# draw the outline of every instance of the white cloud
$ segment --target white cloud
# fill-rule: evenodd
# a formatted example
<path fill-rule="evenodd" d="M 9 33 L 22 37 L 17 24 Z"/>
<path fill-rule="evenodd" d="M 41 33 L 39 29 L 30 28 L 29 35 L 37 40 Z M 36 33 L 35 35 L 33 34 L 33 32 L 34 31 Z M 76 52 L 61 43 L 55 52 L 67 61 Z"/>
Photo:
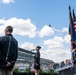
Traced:
<path fill-rule="evenodd" d="M 64 37 L 64 42 L 66 43 L 70 43 L 71 37 L 69 34 L 66 34 Z"/>
<path fill-rule="evenodd" d="M 55 62 L 59 62 L 63 61 L 67 59 L 71 59 L 71 53 L 69 49 L 62 48 L 64 49 L 59 48 L 55 48 L 53 49 L 41 50 L 41 57 L 43 57 L 47 59 L 53 60 Z"/>
<path fill-rule="evenodd" d="M 42 37 L 46 36 L 50 36 L 54 34 L 54 29 L 53 28 L 48 26 L 49 25 L 45 25 L 39 32 L 39 36 Z"/>
<path fill-rule="evenodd" d="M 25 19 L 11 18 L 7 20 L 1 19 L 0 20 L 0 25 L 1 23 L 0 28 L 0 34 L 3 35 L 3 30 L 4 30 L 6 26 L 10 25 L 13 26 L 14 30 L 14 34 L 15 34 L 23 36 L 29 36 L 31 38 L 35 37 L 36 33 L 36 26 L 32 23 L 30 19 L 26 19 L 25 21 Z"/>
<path fill-rule="evenodd" d="M 68 34 L 68 28 L 64 27 L 62 30 L 62 32 L 67 32 Z"/>
<path fill-rule="evenodd" d="M 5 4 L 14 3 L 16 1 L 14 0 L 1 0 L 1 2 Z"/>
<path fill-rule="evenodd" d="M 36 46 L 32 43 L 26 42 L 24 42 L 20 47 L 24 49 L 29 50 L 35 49 Z"/>
<path fill-rule="evenodd" d="M 70 38 L 69 34 L 65 34 L 67 35 L 64 35 L 64 37 L 56 36 L 53 37 L 55 38 L 49 39 L 44 41 L 44 45 L 47 46 L 47 50 L 42 50 L 41 53 L 41 57 L 47 58 L 52 60 L 56 62 L 60 62 L 66 60 L 66 59 L 70 59 L 71 57 L 71 53 L 69 49 L 70 48 L 69 43 L 70 45 Z M 66 42 L 68 45 L 69 46 L 65 46 Z"/>
<path fill-rule="evenodd" d="M 48 46 L 48 48 L 54 48 L 58 47 L 59 48 L 64 47 L 65 42 L 66 43 L 69 44 L 70 42 L 70 40 L 71 38 L 69 34 L 65 34 L 67 35 L 64 35 L 64 37 L 58 36 L 54 36 L 54 38 L 50 39 L 44 41 L 44 45 Z"/>
<path fill-rule="evenodd" d="M 64 40 L 63 39 L 62 37 L 56 36 L 52 39 L 46 40 L 44 41 L 44 45 L 47 45 L 49 49 L 50 48 L 54 48 L 59 47 L 63 47 L 63 44 L 62 44 Z"/>
<path fill-rule="evenodd" d="M 54 31 L 58 33 L 64 33 L 64 32 L 68 33 L 68 28 L 66 27 L 63 28 L 59 30 L 60 29 L 55 29 L 54 27 Z"/>
<path fill-rule="evenodd" d="M 65 32 L 68 33 L 68 28 L 65 27 L 60 30 L 58 29 L 52 28 L 54 27 L 48 27 L 50 26 L 46 25 L 39 31 L 39 35 L 40 37 L 51 36 L 55 33 L 60 33 L 60 34 Z"/>

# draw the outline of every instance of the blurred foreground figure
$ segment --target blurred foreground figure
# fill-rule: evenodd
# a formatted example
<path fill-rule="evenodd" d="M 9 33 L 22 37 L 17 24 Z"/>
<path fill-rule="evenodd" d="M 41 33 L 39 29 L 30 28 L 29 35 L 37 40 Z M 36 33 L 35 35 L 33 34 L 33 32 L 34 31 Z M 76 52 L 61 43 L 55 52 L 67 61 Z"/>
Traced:
<path fill-rule="evenodd" d="M 74 43 L 72 43 L 73 50 L 72 55 L 73 61 L 74 71 L 74 75 L 76 75 L 76 44 Z"/>
<path fill-rule="evenodd" d="M 4 31 L 5 35 L 5 36 L 0 37 L 0 75 L 4 75 L 2 74 L 8 75 L 12 75 L 13 74 L 13 70 L 15 63 L 17 59 L 18 53 L 18 43 L 16 39 L 12 36 L 13 28 L 12 26 L 7 26 Z"/>
<path fill-rule="evenodd" d="M 35 75 L 39 75 L 40 63 L 40 52 L 38 51 L 42 48 L 39 46 L 38 47 L 37 45 L 36 50 L 37 51 L 34 57 L 34 69 Z"/>

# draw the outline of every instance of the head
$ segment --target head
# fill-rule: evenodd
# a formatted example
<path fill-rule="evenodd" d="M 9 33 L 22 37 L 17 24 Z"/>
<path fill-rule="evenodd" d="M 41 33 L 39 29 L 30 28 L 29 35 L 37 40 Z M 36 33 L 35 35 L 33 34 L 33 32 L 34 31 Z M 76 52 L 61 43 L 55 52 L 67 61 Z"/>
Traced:
<path fill-rule="evenodd" d="M 36 46 L 36 51 L 38 51 L 42 48 L 40 46 Z"/>
<path fill-rule="evenodd" d="M 4 32 L 6 33 L 4 34 L 11 34 L 13 31 L 13 27 L 12 26 L 8 26 L 6 27 Z"/>

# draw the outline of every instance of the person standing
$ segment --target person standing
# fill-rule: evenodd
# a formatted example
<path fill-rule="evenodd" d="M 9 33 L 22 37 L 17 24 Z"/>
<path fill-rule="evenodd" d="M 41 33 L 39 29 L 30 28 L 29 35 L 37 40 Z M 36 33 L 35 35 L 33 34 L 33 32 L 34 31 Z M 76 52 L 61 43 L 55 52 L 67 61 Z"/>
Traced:
<path fill-rule="evenodd" d="M 37 51 L 34 57 L 34 69 L 35 75 L 39 75 L 40 63 L 40 51 L 38 51 L 42 48 L 39 46 L 38 47 L 37 45 L 36 50 Z"/>
<path fill-rule="evenodd" d="M 7 26 L 4 31 L 5 35 L 5 36 L 0 37 L 0 75 L 3 75 L 5 73 L 7 75 L 12 75 L 13 73 L 13 69 L 18 56 L 18 44 L 17 40 L 13 37 L 12 33 L 13 31 L 13 27 L 11 26 Z"/>

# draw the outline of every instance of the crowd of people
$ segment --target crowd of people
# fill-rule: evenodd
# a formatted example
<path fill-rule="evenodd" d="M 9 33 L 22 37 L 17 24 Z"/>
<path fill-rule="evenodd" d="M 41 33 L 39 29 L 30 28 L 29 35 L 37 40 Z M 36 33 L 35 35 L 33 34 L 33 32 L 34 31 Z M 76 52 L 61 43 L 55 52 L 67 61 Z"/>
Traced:
<path fill-rule="evenodd" d="M 72 60 L 68 59 L 66 59 L 66 60 L 59 63 L 55 63 L 53 66 L 54 69 L 58 69 L 64 67 L 64 66 L 68 66 L 72 65 Z"/>

